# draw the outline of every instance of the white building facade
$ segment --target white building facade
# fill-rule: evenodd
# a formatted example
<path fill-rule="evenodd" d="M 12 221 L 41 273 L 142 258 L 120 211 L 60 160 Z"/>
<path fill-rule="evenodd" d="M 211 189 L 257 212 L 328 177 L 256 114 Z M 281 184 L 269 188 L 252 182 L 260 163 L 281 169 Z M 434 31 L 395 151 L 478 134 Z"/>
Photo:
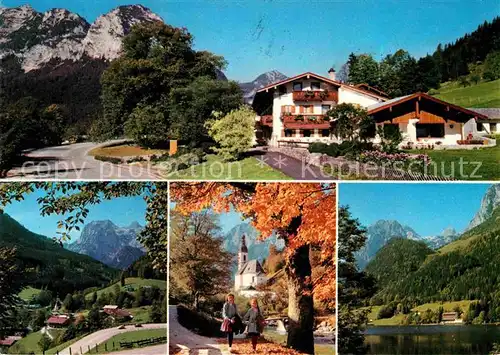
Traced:
<path fill-rule="evenodd" d="M 279 82 L 260 89 L 254 98 L 253 106 L 257 113 L 257 141 L 274 147 L 283 145 L 305 147 L 314 142 L 340 142 L 334 135 L 334 125 L 325 114 L 332 108 L 341 103 L 347 103 L 357 105 L 366 109 L 376 126 L 386 126 L 397 127 L 402 133 L 404 140 L 403 144 L 455 146 L 466 143 L 471 137 L 480 138 L 478 127 L 480 122 L 487 132 L 497 131 L 496 122 L 482 113 L 445 102 L 424 93 L 417 93 L 389 100 L 384 93 L 365 84 L 357 85 L 349 85 L 336 81 L 334 69 L 330 69 L 328 78 L 309 72 Z M 376 144 L 380 140 L 375 134 L 374 128 L 373 140 Z"/>
<path fill-rule="evenodd" d="M 247 249 L 245 234 L 242 237 L 240 248 L 238 254 L 238 269 L 235 276 L 235 285 L 234 287 L 236 292 L 245 296 L 250 297 L 258 295 L 257 286 L 261 285 L 266 283 L 268 279 L 262 266 L 258 260 L 248 260 L 248 247 Z"/>

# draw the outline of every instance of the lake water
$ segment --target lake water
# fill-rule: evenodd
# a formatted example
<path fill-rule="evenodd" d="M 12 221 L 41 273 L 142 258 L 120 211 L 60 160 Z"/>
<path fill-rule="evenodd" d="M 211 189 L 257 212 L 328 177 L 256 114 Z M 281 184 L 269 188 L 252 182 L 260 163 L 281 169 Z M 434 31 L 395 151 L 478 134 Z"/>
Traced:
<path fill-rule="evenodd" d="M 488 325 L 428 325 L 424 326 L 386 326 L 368 327 L 365 333 L 365 343 L 369 346 L 368 354 L 410 354 L 415 355 L 448 354 L 468 354 L 479 355 L 488 354 L 491 350 L 494 343 L 500 344 L 500 326 Z"/>

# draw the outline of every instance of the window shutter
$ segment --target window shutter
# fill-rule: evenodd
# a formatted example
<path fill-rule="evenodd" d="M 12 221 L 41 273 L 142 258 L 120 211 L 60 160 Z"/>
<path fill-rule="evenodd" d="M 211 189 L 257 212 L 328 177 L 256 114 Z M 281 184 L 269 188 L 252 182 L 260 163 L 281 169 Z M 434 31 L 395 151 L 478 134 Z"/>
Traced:
<path fill-rule="evenodd" d="M 299 113 L 304 113 L 304 106 L 299 106 Z"/>
<path fill-rule="evenodd" d="M 286 110 L 286 106 L 281 106 L 281 113 L 284 113 Z"/>
<path fill-rule="evenodd" d="M 295 106 L 291 106 L 291 113 L 295 113 Z"/>

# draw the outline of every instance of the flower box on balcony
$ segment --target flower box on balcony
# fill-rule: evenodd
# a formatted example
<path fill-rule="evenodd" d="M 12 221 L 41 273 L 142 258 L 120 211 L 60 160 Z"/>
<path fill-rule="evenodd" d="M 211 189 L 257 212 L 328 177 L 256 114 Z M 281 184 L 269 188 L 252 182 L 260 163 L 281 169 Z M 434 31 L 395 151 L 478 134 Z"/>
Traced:
<path fill-rule="evenodd" d="M 481 140 L 467 139 L 469 140 L 459 140 L 456 142 L 460 145 L 483 145 L 485 141 Z"/>
<path fill-rule="evenodd" d="M 293 91 L 293 101 L 306 101 L 304 102 L 312 101 L 319 101 L 317 102 L 326 101 L 337 101 L 337 93 L 334 91 L 326 91 L 328 90 L 320 91 L 311 91 L 309 90 L 305 91 Z"/>

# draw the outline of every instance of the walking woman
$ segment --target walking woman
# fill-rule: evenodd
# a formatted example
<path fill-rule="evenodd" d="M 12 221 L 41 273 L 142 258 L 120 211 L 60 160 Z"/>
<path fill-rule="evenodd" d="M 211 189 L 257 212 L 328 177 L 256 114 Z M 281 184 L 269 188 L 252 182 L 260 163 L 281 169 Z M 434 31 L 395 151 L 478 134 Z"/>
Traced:
<path fill-rule="evenodd" d="M 230 354 L 232 352 L 233 336 L 234 336 L 235 326 L 237 322 L 241 322 L 241 318 L 239 316 L 237 311 L 237 307 L 235 303 L 235 298 L 233 294 L 227 294 L 226 301 L 223 307 L 223 312 L 222 310 L 223 318 L 223 322 L 221 327 L 221 331 L 226 333 L 227 335 L 229 350 Z"/>
<path fill-rule="evenodd" d="M 251 307 L 243 318 L 243 322 L 247 325 L 247 334 L 251 337 L 252 345 L 254 352 L 258 351 L 257 350 L 257 342 L 259 337 L 264 329 L 265 321 L 262 315 L 256 298 L 251 299 Z"/>

